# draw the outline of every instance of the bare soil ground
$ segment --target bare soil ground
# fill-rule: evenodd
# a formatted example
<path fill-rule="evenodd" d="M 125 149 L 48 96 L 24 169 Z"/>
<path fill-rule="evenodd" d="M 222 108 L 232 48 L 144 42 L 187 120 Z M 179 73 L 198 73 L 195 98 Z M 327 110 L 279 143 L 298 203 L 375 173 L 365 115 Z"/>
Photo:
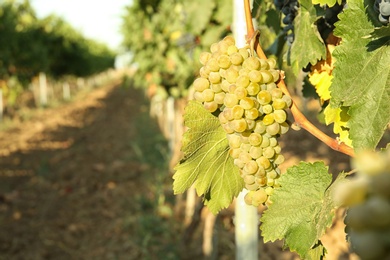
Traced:
<path fill-rule="evenodd" d="M 189 241 L 183 240 L 185 233 L 182 214 L 175 214 L 176 200 L 172 193 L 167 143 L 160 132 L 157 123 L 149 117 L 149 104 L 142 91 L 115 84 L 96 89 L 73 102 L 55 108 L 37 111 L 31 119 L 14 125 L 10 128 L 0 132 L 0 260 L 75 259 L 202 259 L 202 228 L 205 222 L 201 218 Z M 324 160 L 332 165 L 330 169 L 334 173 L 349 167 L 348 157 L 331 150 L 311 136 L 301 131 L 297 132 L 291 131 L 282 141 L 287 161 L 284 168 L 301 161 Z M 231 208 L 223 211 L 217 219 L 215 229 L 218 239 L 217 259 L 234 259 L 234 228 L 232 220 L 233 212 Z M 341 220 L 342 212 L 338 212 L 338 218 L 323 240 L 329 252 L 329 259 L 357 259 L 348 253 Z M 259 238 L 259 259 L 298 259 L 296 255 L 287 251 L 282 251 L 280 242 L 264 244 Z"/>

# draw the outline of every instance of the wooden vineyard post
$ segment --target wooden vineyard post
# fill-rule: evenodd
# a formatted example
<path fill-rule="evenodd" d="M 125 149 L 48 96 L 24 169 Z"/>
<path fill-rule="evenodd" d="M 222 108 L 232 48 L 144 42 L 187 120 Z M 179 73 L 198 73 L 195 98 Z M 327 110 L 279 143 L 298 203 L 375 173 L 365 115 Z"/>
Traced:
<path fill-rule="evenodd" d="M 71 98 L 70 91 L 70 87 L 68 82 L 64 82 L 63 85 L 63 99 L 65 100 L 69 100 Z"/>
<path fill-rule="evenodd" d="M 40 73 L 39 74 L 39 97 L 40 105 L 42 106 L 46 106 L 48 102 L 47 97 L 47 85 L 46 74 L 42 72 Z"/>
<path fill-rule="evenodd" d="M 3 118 L 3 114 L 4 110 L 3 105 L 3 91 L 1 87 L 0 90 L 0 122 L 2 122 Z"/>
<path fill-rule="evenodd" d="M 236 259 L 239 260 L 243 259 L 248 260 L 253 260 L 258 259 L 258 242 L 259 218 L 257 208 L 245 203 L 244 198 L 248 190 L 244 189 L 237 198 L 235 204 L 235 217 L 234 221 L 235 227 Z M 233 31 L 236 44 L 238 48 L 246 46 L 246 24 L 244 8 L 244 0 L 233 0 Z"/>

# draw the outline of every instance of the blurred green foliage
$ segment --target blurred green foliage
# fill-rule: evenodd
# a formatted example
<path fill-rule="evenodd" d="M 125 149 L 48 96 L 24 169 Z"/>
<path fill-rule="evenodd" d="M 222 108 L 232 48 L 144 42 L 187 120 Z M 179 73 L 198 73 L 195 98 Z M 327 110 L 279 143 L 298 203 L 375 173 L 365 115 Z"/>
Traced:
<path fill-rule="evenodd" d="M 124 36 L 124 45 L 133 55 L 132 63 L 136 66 L 137 72 L 134 76 L 135 85 L 144 88 L 153 87 L 158 88 L 157 93 L 162 93 L 176 97 L 187 97 L 188 89 L 197 75 L 200 65 L 198 59 L 200 52 L 208 50 L 211 44 L 218 41 L 222 37 L 231 33 L 230 26 L 232 22 L 232 2 L 222 0 L 200 0 L 196 1 L 174 0 L 134 0 L 132 5 L 128 6 L 123 17 L 122 32 Z"/>
<path fill-rule="evenodd" d="M 0 79 L 6 79 L 12 76 L 16 76 L 21 80 L 30 80 L 40 72 L 44 72 L 53 77 L 57 78 L 65 75 L 86 76 L 100 72 L 114 66 L 115 53 L 102 44 L 86 38 L 61 18 L 51 15 L 43 19 L 38 19 L 28 0 L 21 1 L 13 0 L 6 0 L 0 2 Z"/>

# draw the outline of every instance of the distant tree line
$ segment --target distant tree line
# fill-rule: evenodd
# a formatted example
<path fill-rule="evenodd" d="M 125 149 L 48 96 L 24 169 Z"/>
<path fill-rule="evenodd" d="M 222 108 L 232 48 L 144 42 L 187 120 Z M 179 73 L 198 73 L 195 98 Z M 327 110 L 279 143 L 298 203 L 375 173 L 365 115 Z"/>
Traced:
<path fill-rule="evenodd" d="M 115 57 L 115 53 L 104 44 L 86 38 L 63 19 L 54 15 L 51 15 L 42 19 L 38 19 L 29 1 L 6 0 L 0 2 L 0 80 L 15 76 L 20 80 L 30 80 L 40 72 L 44 72 L 54 78 L 70 75 L 82 77 L 88 76 L 105 70 L 114 66 Z"/>

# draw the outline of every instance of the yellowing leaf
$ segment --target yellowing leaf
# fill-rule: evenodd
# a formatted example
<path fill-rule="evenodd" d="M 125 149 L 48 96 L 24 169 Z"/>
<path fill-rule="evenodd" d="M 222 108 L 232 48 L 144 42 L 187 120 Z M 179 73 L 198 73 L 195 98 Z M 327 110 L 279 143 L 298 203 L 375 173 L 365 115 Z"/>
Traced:
<path fill-rule="evenodd" d="M 329 105 L 325 108 L 324 112 L 325 118 L 325 123 L 328 125 L 332 123 L 334 124 L 333 129 L 334 133 L 339 135 L 339 140 L 352 147 L 352 142 L 349 137 L 349 131 L 348 122 L 350 118 L 350 117 L 347 112 L 349 108 L 347 107 L 341 107 L 333 108 Z"/>
<path fill-rule="evenodd" d="M 330 94 L 329 87 L 330 87 L 333 76 L 328 74 L 326 71 L 322 71 L 324 72 L 310 74 L 309 76 L 309 80 L 312 85 L 315 86 L 317 94 L 318 94 L 322 101 L 325 101 L 330 99 Z"/>

